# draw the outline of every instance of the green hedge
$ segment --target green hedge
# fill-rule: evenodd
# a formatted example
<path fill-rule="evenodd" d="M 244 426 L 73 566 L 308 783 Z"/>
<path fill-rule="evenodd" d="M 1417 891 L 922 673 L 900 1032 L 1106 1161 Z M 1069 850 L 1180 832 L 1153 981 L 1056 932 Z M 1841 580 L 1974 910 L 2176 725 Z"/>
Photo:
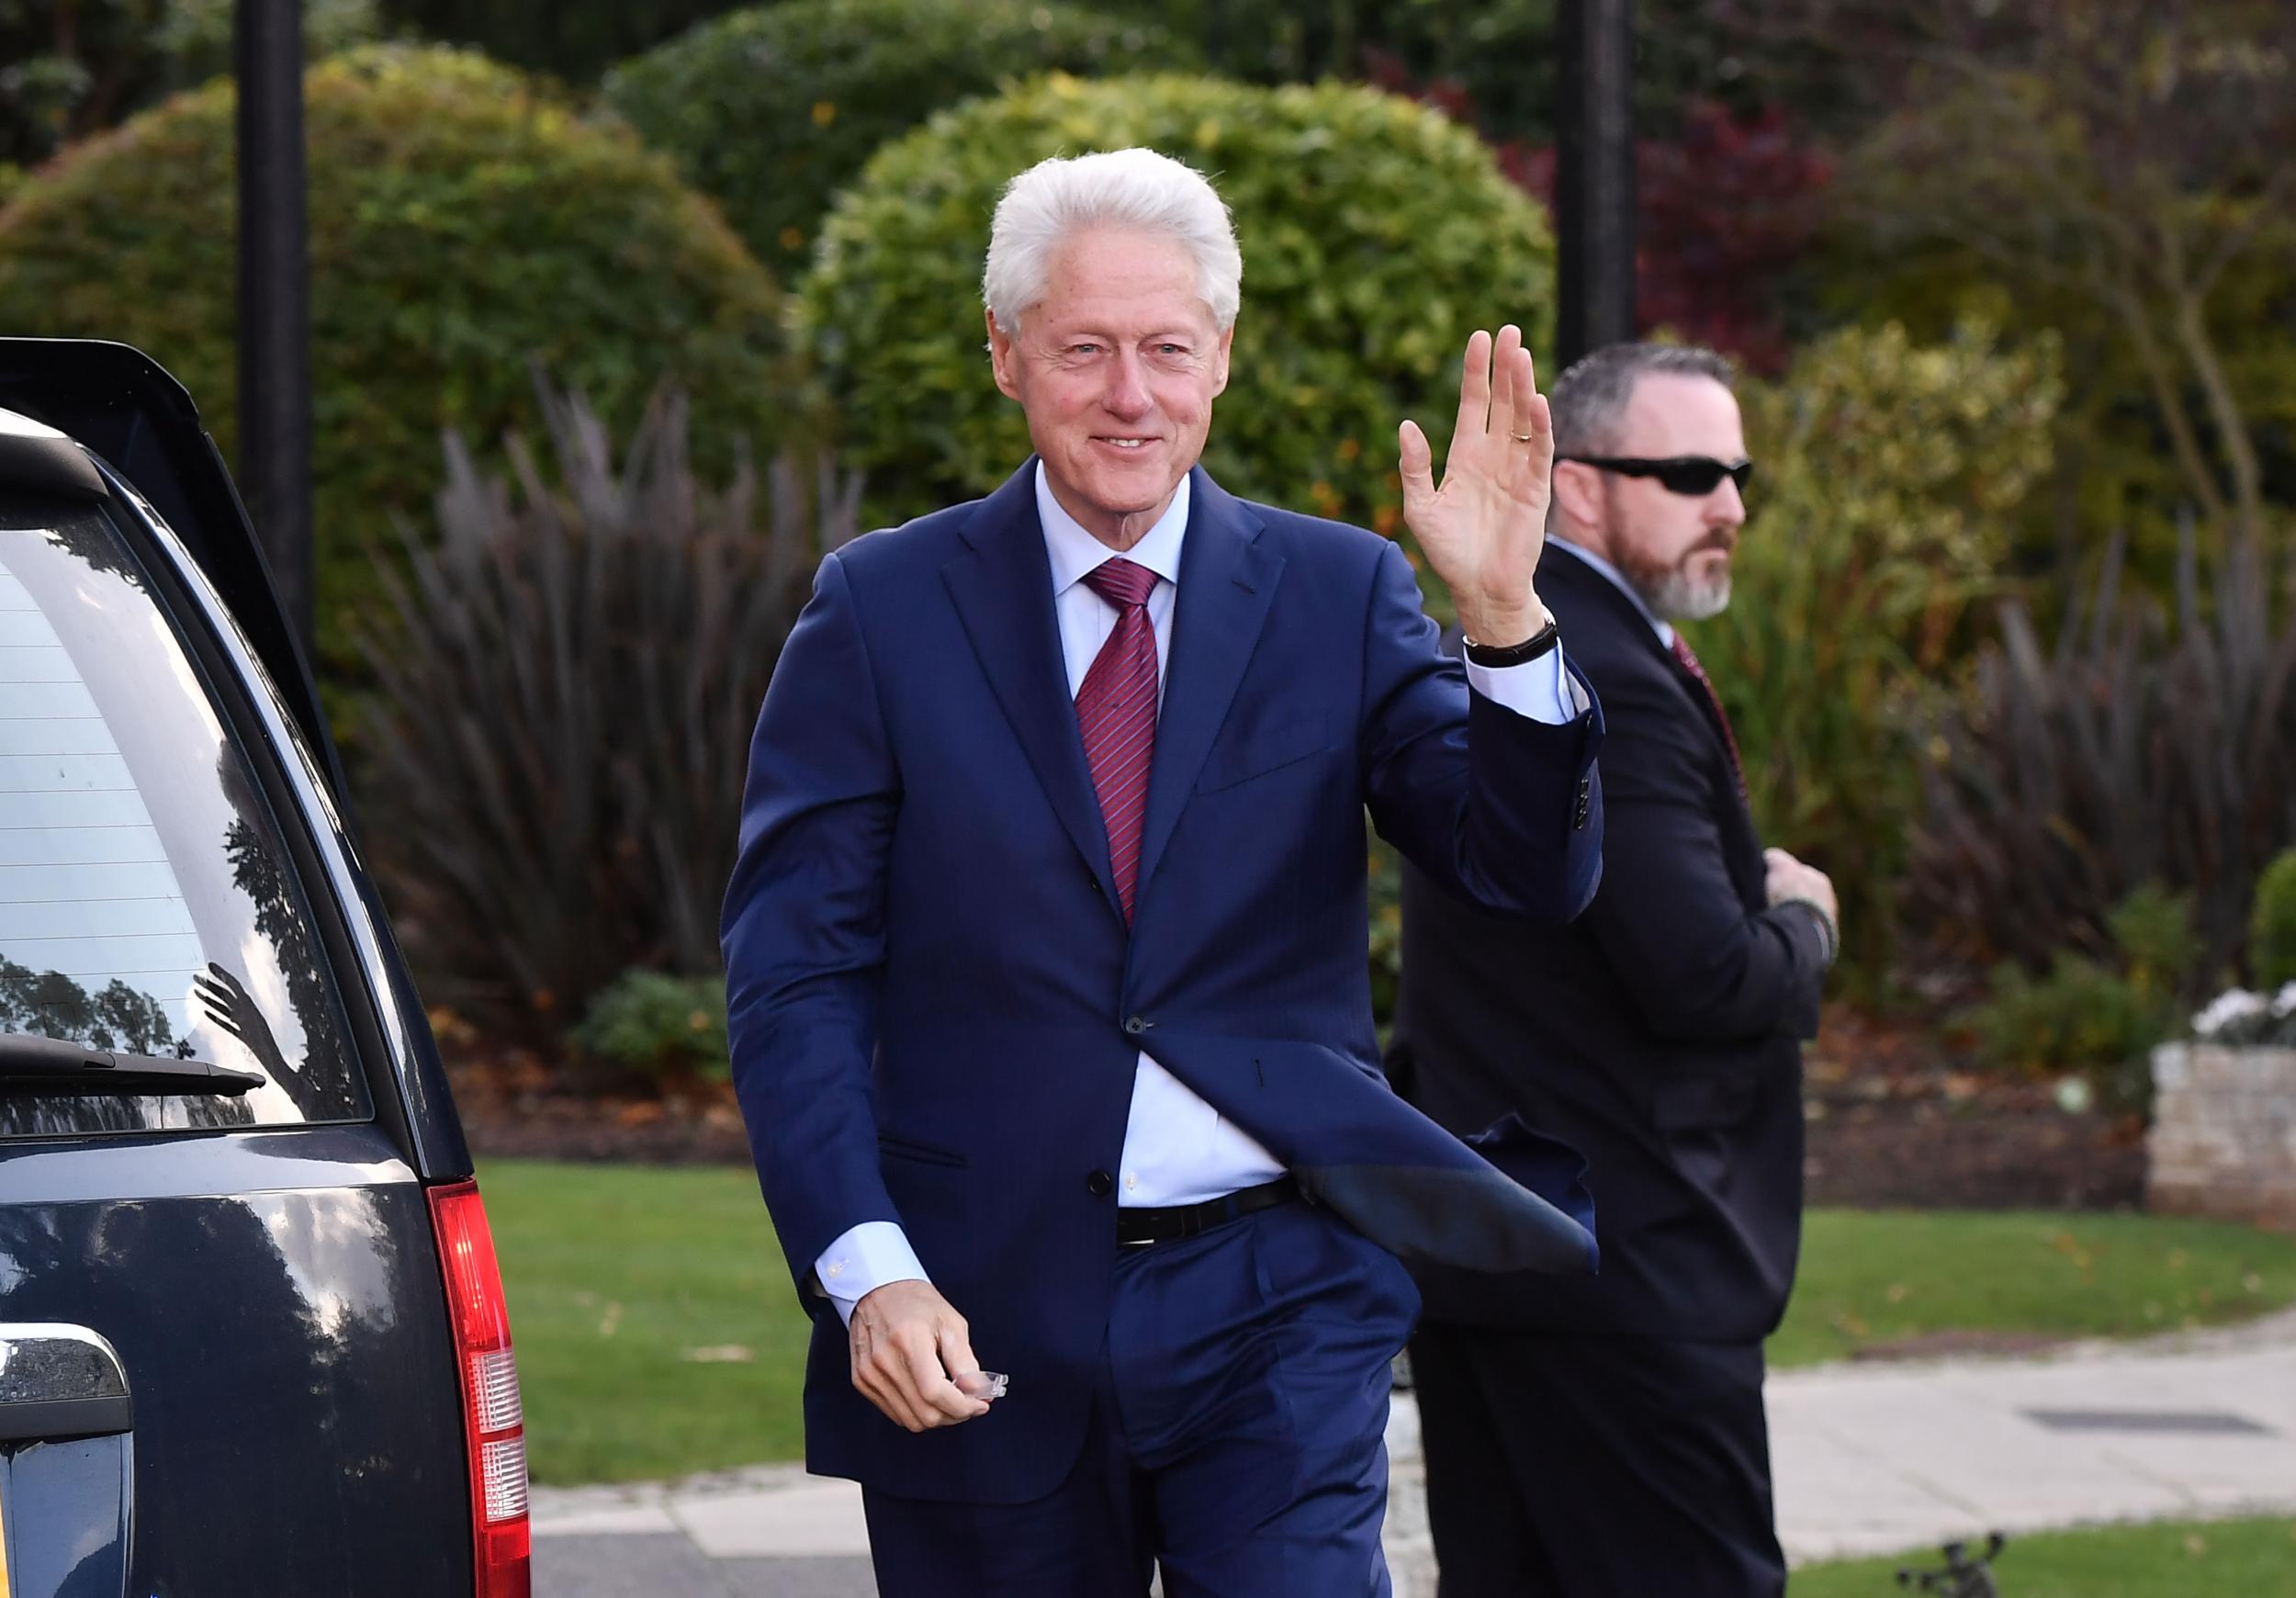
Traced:
<path fill-rule="evenodd" d="M 1268 89 L 1168 75 L 1088 83 L 1055 74 L 955 108 L 878 153 L 830 215 L 815 265 L 799 290 L 799 336 L 843 411 L 848 459 L 869 474 L 871 514 L 885 519 L 988 491 L 1028 455 L 1021 412 L 995 389 L 985 344 L 979 284 L 994 204 L 1008 178 L 1045 156 L 1150 145 L 1211 174 L 1234 213 L 1245 269 L 1230 386 L 1216 411 L 1205 464 L 1231 490 L 1392 531 L 1401 523 L 1394 444 L 1399 420 L 1414 415 L 1443 448 L 1456 407 L 1458 360 L 1472 329 L 1516 320 L 1537 346 L 1550 335 L 1554 248 L 1540 208 L 1504 178 L 1477 139 L 1427 108 L 1369 90 L 1334 84 Z"/>
<path fill-rule="evenodd" d="M 706 24 L 618 68 L 605 80 L 604 96 L 652 145 L 671 154 L 687 179 L 717 200 L 760 261 L 793 272 L 803 266 L 830 201 L 880 146 L 943 107 L 994 91 L 1009 79 L 1057 69 L 1085 74 L 1194 67 L 1196 55 L 1150 21 L 1105 17 L 1070 6 L 1012 0 L 794 0 L 790 4 L 741 11 Z"/>
<path fill-rule="evenodd" d="M 780 384 L 782 295 L 712 208 L 626 133 L 586 125 L 542 84 L 464 51 L 373 46 L 321 63 L 307 77 L 321 657 L 347 664 L 345 621 L 367 588 L 363 534 L 387 534 L 392 512 L 426 521 L 440 476 L 439 428 L 450 422 L 488 453 L 507 426 L 534 426 L 532 357 L 589 393 L 610 422 L 627 426 L 665 374 L 693 395 L 694 412 L 726 433 L 772 433 Z M 0 218 L 0 325 L 16 333 L 115 338 L 141 346 L 187 385 L 229 458 L 235 446 L 233 90 L 220 80 L 168 102 L 25 180 Z"/>
<path fill-rule="evenodd" d="M 2004 344 L 1992 329 L 1973 322 L 1941 344 L 1917 344 L 1899 328 L 1839 330 L 1804 348 L 1779 384 L 1740 383 L 1748 445 L 1757 464 L 1728 611 L 1684 630 L 1713 674 L 1746 756 L 1749 792 L 1765 838 L 1830 872 L 1841 897 L 1848 957 L 1860 978 L 1879 980 L 1892 957 L 1900 880 L 1921 803 L 1916 730 L 1936 694 L 1950 692 L 1968 665 L 1972 605 L 1994 591 L 2018 506 L 2049 471 L 2051 422 L 2065 392 L 2054 338 L 2044 333 L 2018 347 Z"/>
<path fill-rule="evenodd" d="M 2258 985 L 2268 994 L 2276 994 L 2281 986 L 2296 983 L 2296 849 L 2279 854 L 2260 875 L 2257 886 L 2250 924 L 2250 958 Z"/>

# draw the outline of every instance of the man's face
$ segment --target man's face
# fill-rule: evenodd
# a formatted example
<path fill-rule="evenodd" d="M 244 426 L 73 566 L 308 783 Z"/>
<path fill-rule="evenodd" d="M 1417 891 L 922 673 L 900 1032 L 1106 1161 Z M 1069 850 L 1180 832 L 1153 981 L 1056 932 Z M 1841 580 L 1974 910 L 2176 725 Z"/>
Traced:
<path fill-rule="evenodd" d="M 1673 493 L 1654 478 L 1599 471 L 1596 486 L 1610 558 L 1657 615 L 1671 621 L 1694 621 L 1716 615 L 1727 607 L 1730 591 L 1729 563 L 1747 513 L 1737 486 L 1726 476 L 1710 493 L 1694 497 Z M 1601 453 L 1618 457 L 1660 458 L 1698 456 L 1733 464 L 1746 456 L 1739 408 L 1729 390 L 1710 377 L 1649 373 L 1638 380 L 1615 442 Z"/>
<path fill-rule="evenodd" d="M 995 374 L 1000 390 L 1020 402 L 1054 497 L 1085 528 L 1119 549 L 1128 547 L 1154 523 L 1204 447 L 1213 400 L 1226 387 L 1232 332 L 1220 332 L 1199 293 L 1196 265 L 1185 246 L 1169 238 L 1130 230 L 1096 228 L 1071 233 L 1054 253 L 1043 299 L 1022 314 L 1015 331 L 987 320 Z"/>

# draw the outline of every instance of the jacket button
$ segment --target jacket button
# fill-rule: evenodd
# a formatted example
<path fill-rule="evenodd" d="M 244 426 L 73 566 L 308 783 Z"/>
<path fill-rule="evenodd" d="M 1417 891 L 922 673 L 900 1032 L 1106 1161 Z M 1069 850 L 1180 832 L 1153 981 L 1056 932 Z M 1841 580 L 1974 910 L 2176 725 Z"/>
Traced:
<path fill-rule="evenodd" d="M 1150 1029 L 1150 1023 L 1142 1017 L 1136 1015 L 1128 1018 L 1123 1024 L 1123 1030 L 1129 1034 L 1138 1036 Z"/>
<path fill-rule="evenodd" d="M 1113 1182 L 1110 1174 L 1104 1170 L 1095 1170 L 1086 1177 L 1086 1186 L 1088 1193 L 1096 1197 L 1107 1196 L 1112 1189 Z"/>

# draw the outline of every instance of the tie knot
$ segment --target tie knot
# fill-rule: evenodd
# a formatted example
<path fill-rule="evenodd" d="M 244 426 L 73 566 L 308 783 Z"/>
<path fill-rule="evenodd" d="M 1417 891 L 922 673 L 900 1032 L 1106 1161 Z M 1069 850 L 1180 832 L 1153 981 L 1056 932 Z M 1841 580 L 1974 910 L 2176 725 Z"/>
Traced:
<path fill-rule="evenodd" d="M 1085 575 L 1082 580 L 1100 597 L 1120 608 L 1144 605 L 1158 579 L 1154 571 L 1121 557 L 1113 557 Z"/>

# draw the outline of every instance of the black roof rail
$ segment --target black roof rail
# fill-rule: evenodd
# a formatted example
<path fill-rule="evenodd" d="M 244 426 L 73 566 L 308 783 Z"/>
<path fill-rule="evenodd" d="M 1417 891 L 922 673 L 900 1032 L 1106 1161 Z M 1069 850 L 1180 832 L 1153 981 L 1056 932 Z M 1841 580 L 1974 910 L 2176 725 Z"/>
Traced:
<path fill-rule="evenodd" d="M 61 432 L 16 412 L 0 408 L 0 483 L 90 500 L 102 500 L 109 490 L 84 449 Z"/>

